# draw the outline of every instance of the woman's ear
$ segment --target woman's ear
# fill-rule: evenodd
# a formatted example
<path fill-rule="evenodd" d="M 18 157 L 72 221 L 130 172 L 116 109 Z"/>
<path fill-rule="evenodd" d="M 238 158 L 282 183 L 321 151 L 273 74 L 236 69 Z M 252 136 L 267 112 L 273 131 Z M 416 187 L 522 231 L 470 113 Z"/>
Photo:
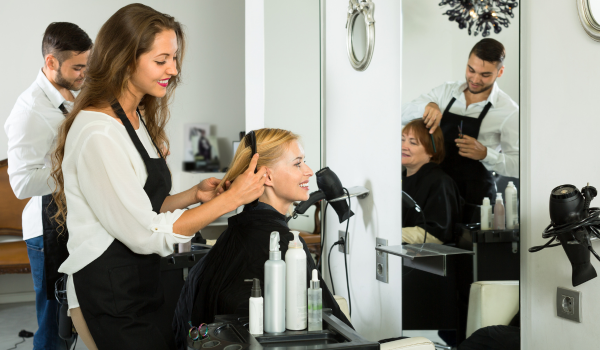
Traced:
<path fill-rule="evenodd" d="M 266 177 L 265 186 L 273 187 L 274 186 L 273 179 L 273 173 L 271 169 L 270 168 L 266 168 Z"/>

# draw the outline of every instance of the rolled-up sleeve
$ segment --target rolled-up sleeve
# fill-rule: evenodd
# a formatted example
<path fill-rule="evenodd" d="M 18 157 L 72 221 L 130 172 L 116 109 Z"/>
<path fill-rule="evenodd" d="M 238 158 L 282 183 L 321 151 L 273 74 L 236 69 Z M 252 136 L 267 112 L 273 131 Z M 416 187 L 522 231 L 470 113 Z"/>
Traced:
<path fill-rule="evenodd" d="M 99 222 L 109 234 L 120 241 L 135 253 L 142 254 L 150 254 L 155 253 L 165 257 L 173 252 L 173 243 L 187 243 L 192 237 L 177 234 L 173 232 L 173 224 L 183 214 L 183 210 L 158 214 L 152 210 L 152 205 L 126 153 L 112 136 L 101 132 L 90 134 L 83 144 L 77 162 L 77 179 L 82 193 Z"/>
<path fill-rule="evenodd" d="M 50 194 L 54 188 L 54 183 L 50 175 L 51 169 L 45 165 L 45 158 L 52 146 L 55 134 L 46 121 L 33 110 L 18 108 L 12 112 L 5 126 L 5 131 L 8 137 L 8 172 L 10 184 L 17 198 L 22 199 Z"/>
<path fill-rule="evenodd" d="M 401 115 L 402 125 L 406 125 L 411 121 L 415 119 L 422 118 L 427 104 L 433 102 L 437 104 L 440 109 L 444 107 L 451 96 L 454 85 L 450 81 L 436 87 L 427 93 L 421 95 L 417 98 L 405 105 L 402 109 Z"/>
<path fill-rule="evenodd" d="M 497 149 L 491 147 L 487 145 L 487 156 L 481 161 L 489 171 L 494 171 L 500 175 L 518 178 L 519 176 L 519 112 L 517 110 L 504 120 L 500 129 L 500 146 L 501 152 Z"/>

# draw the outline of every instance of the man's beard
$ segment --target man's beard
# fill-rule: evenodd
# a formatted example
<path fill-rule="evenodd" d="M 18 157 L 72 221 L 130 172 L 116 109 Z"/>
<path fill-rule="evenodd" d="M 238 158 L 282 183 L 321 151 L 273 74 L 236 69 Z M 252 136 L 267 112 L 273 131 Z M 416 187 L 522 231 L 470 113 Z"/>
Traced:
<path fill-rule="evenodd" d="M 491 85 L 485 86 L 482 89 L 478 90 L 475 91 L 470 88 L 470 84 L 468 79 L 466 79 L 467 81 L 467 88 L 471 94 L 479 94 L 487 91 L 492 88 L 495 82 L 495 81 L 490 84 Z"/>
<path fill-rule="evenodd" d="M 56 84 L 62 87 L 72 91 L 79 91 L 83 85 L 84 84 L 78 85 L 80 86 L 75 85 L 75 82 L 79 82 L 85 78 L 78 79 L 71 81 L 65 79 L 61 72 L 62 68 L 60 65 L 59 67 L 55 81 Z"/>

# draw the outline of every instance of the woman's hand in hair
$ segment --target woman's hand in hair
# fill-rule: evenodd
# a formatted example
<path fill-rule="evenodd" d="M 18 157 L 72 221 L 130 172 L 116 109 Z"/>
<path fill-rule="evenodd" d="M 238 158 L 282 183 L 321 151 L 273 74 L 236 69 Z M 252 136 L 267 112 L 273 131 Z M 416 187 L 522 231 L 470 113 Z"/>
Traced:
<path fill-rule="evenodd" d="M 240 202 L 239 204 L 241 205 L 250 203 L 260 197 L 264 191 L 264 184 L 266 180 L 266 167 L 260 167 L 255 175 L 254 171 L 257 166 L 259 155 L 255 154 L 250 162 L 248 169 L 234 180 L 228 192 L 230 191 L 236 195 L 232 198 L 237 198 Z"/>
<path fill-rule="evenodd" d="M 205 203 L 211 200 L 225 191 L 230 185 L 229 180 L 225 185 L 225 189 L 221 188 L 217 188 L 221 180 L 214 177 L 206 179 L 199 183 L 196 187 L 196 202 L 200 202 Z"/>

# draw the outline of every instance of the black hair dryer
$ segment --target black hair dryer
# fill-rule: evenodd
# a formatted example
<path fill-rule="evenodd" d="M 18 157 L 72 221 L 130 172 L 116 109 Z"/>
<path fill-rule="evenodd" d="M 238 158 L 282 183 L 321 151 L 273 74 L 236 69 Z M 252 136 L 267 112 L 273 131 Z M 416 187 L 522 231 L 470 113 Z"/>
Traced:
<path fill-rule="evenodd" d="M 293 217 L 297 214 L 303 214 L 310 206 L 319 201 L 324 199 L 331 200 L 342 197 L 345 195 L 344 187 L 342 186 L 341 182 L 337 176 L 328 166 L 316 172 L 317 183 L 319 190 L 312 193 L 311 194 L 308 200 L 299 203 L 291 217 Z M 349 208 L 348 204 L 345 199 L 333 202 L 329 202 L 336 212 L 341 223 L 353 216 L 354 214 Z"/>
<path fill-rule="evenodd" d="M 589 208 L 590 203 L 597 193 L 595 188 L 590 186 L 583 187 L 581 193 L 574 185 L 562 185 L 553 189 L 550 196 L 549 210 L 552 223 L 544 231 L 543 238 L 554 238 L 543 246 L 529 248 L 529 252 L 536 252 L 550 246 L 557 246 L 550 244 L 557 238 L 564 250 L 572 266 L 572 286 L 578 286 L 598 276 L 590 261 L 590 254 L 593 250 L 591 246 L 589 230 L 596 231 L 598 208 Z"/>

